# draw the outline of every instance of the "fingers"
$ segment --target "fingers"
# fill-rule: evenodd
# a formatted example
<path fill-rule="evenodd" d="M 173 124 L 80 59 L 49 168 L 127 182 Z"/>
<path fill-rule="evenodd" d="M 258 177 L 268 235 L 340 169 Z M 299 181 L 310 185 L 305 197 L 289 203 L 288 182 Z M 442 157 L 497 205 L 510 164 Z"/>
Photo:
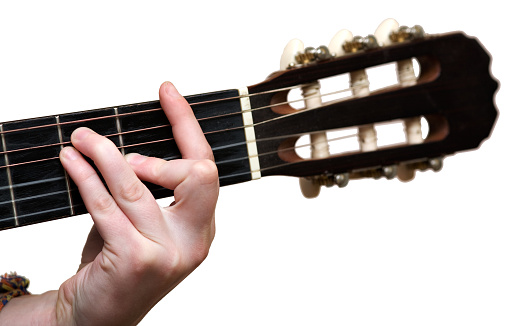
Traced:
<path fill-rule="evenodd" d="M 179 200 L 187 198 L 196 199 L 214 208 L 218 192 L 218 178 L 212 151 L 189 105 L 170 82 L 165 82 L 160 89 L 160 98 L 161 104 L 172 126 L 173 133 L 184 160 L 169 162 L 158 159 L 129 155 L 130 166 L 111 141 L 87 128 L 76 129 L 71 137 L 72 143 L 78 151 L 72 148 L 65 148 L 61 153 L 61 160 L 67 171 L 80 190 L 83 199 L 105 241 L 110 237 L 109 232 L 118 232 L 116 225 L 130 221 L 134 227 L 146 235 L 154 235 L 163 221 L 155 217 L 162 214 L 158 205 L 151 194 L 139 178 L 175 190 L 175 200 L 178 206 Z M 110 195 L 96 172 L 80 153 L 92 159 L 104 179 Z M 207 193 L 213 200 L 205 199 Z M 146 161 L 133 163 L 141 159 Z M 180 186 L 187 183 L 189 187 Z M 177 192 L 176 187 L 183 190 Z"/>
<path fill-rule="evenodd" d="M 144 156 L 139 154 L 132 153 L 125 156 L 127 161 L 141 180 L 147 181 L 164 187 L 168 189 L 175 189 L 189 176 L 193 175 L 195 170 L 199 170 L 198 175 L 201 184 L 210 184 L 217 185 L 218 181 L 217 169 L 214 163 L 209 160 L 184 160 L 166 161 L 162 159 Z"/>
<path fill-rule="evenodd" d="M 80 168 L 74 166 L 72 162 L 66 162 L 67 171 L 78 187 L 90 213 L 96 216 L 104 216 L 125 214 L 136 228 L 144 232 L 154 229 L 157 225 L 155 216 L 160 213 L 158 205 L 147 188 L 143 185 L 117 148 L 111 141 L 87 128 L 80 128 L 75 130 L 71 137 L 73 145 L 82 153 L 92 159 L 105 180 L 112 196 L 108 192 L 91 166 L 77 153 L 80 159 L 74 160 L 82 163 Z M 71 153 L 76 153 L 71 149 L 65 149 L 63 157 L 67 157 Z M 105 240 L 102 228 L 98 228 Z M 86 182 L 87 178 L 90 182 Z"/>
<path fill-rule="evenodd" d="M 161 85 L 159 93 L 161 105 L 172 127 L 173 135 L 183 158 L 188 159 L 207 159 L 214 160 L 212 151 L 187 101 L 181 96 L 171 82 L 166 82 Z"/>
<path fill-rule="evenodd" d="M 112 237 L 113 230 L 119 229 L 121 224 L 122 225 L 126 222 L 119 218 L 119 208 L 112 198 L 94 170 L 75 148 L 69 147 L 65 147 L 60 154 L 60 159 L 63 166 L 76 185 L 77 185 L 86 207 L 91 214 L 95 223 L 101 231 L 101 236 L 105 239 Z"/>
<path fill-rule="evenodd" d="M 215 163 L 208 159 L 200 160 L 184 160 L 166 161 L 158 158 L 148 157 L 137 154 L 127 154 L 126 159 L 141 180 L 157 184 L 169 189 L 174 189 L 175 202 L 164 210 L 171 214 L 170 224 L 177 223 L 182 228 L 192 232 L 180 235 L 180 241 L 184 241 L 189 244 L 210 244 L 215 233 L 214 217 L 215 206 L 219 192 L 219 179 Z"/>

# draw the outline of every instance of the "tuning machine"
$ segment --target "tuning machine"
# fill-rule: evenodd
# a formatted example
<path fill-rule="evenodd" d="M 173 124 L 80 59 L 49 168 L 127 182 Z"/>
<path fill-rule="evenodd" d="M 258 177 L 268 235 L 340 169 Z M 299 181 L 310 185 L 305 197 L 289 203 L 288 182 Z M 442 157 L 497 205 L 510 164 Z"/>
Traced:
<path fill-rule="evenodd" d="M 365 37 L 356 36 L 350 41 L 345 41 L 342 45 L 342 47 L 346 53 L 354 53 L 371 49 L 376 48 L 379 46 L 376 39 L 374 35 L 371 34 Z"/>
<path fill-rule="evenodd" d="M 321 186 L 331 187 L 336 185 L 340 188 L 346 187 L 350 179 L 350 173 L 340 173 L 338 174 L 324 174 L 316 176 L 301 178 L 301 179 L 308 183 L 311 183 L 316 185 Z M 306 196 L 306 197 L 311 198 L 313 197 Z M 312 196 L 315 197 L 317 196 Z"/>
<path fill-rule="evenodd" d="M 327 47 L 323 46 L 316 48 L 308 47 L 304 49 L 304 43 L 297 39 L 293 39 L 288 43 L 283 52 L 280 62 L 280 69 L 288 69 L 300 65 L 304 65 L 331 58 L 331 55 Z M 322 106 L 322 99 L 320 91 L 320 83 L 318 80 L 311 83 L 305 84 L 301 86 L 302 96 L 304 100 L 305 109 L 314 109 Z M 328 140 L 326 132 L 311 133 L 310 137 L 311 147 L 311 158 L 316 159 L 326 158 L 330 156 Z M 312 198 L 317 197 L 320 191 L 320 186 L 324 183 L 323 178 L 315 177 L 317 178 L 300 178 L 299 181 L 301 190 L 304 196 L 308 198 Z"/>
<path fill-rule="evenodd" d="M 316 48 L 310 47 L 305 48 L 303 52 L 298 53 L 295 57 L 296 63 L 301 65 L 305 65 L 313 62 L 317 62 L 325 60 L 331 58 L 330 50 L 325 46 L 320 46 Z"/>
<path fill-rule="evenodd" d="M 391 32 L 389 36 L 390 40 L 395 43 L 399 43 L 423 38 L 425 35 L 424 29 L 420 25 L 415 25 L 412 27 L 405 26 L 401 26 L 396 30 Z"/>
<path fill-rule="evenodd" d="M 329 59 L 332 57 L 328 47 L 322 45 L 316 48 L 312 47 L 308 47 L 304 48 L 304 45 L 302 41 L 297 39 L 293 39 L 288 43 L 284 49 L 280 63 L 280 70 L 290 69 L 298 66 L 305 65 Z"/>
<path fill-rule="evenodd" d="M 342 56 L 350 53 L 354 53 L 375 48 L 379 46 L 374 35 L 369 35 L 365 37 L 355 36 L 349 31 L 344 29 L 335 34 L 330 43 L 329 48 L 335 56 Z M 368 96 L 370 93 L 368 76 L 365 69 L 349 72 L 350 78 L 350 87 L 353 97 L 361 97 Z M 358 139 L 361 152 L 362 151 L 373 151 L 377 149 L 377 136 L 375 128 L 372 124 L 358 126 Z"/>
<path fill-rule="evenodd" d="M 398 169 L 398 165 L 390 165 L 383 167 L 370 169 L 358 170 L 351 171 L 349 174 L 349 179 L 359 179 L 368 178 L 379 179 L 383 177 L 389 180 L 394 179 L 397 175 Z"/>
<path fill-rule="evenodd" d="M 390 45 L 394 43 L 409 41 L 424 37 L 425 33 L 422 27 L 416 25 L 412 27 L 400 26 L 394 19 L 387 19 L 379 26 L 374 33 L 364 37 L 356 36 L 348 30 L 341 30 L 332 39 L 328 47 L 321 46 L 317 48 L 305 47 L 302 41 L 296 39 L 289 42 L 285 49 L 281 59 L 280 68 L 284 70 L 303 65 L 307 65 L 334 57 L 339 57 Z M 397 177 L 402 181 L 407 181 L 413 179 L 416 171 L 430 169 L 437 171 L 442 168 L 441 159 L 431 159 L 419 162 L 406 162 L 393 165 L 353 171 L 336 174 L 325 174 L 309 177 L 300 178 L 300 187 L 305 197 L 312 198 L 318 196 L 321 186 L 329 187 L 334 186 L 345 187 L 350 179 L 371 178 L 378 179 L 382 178 L 391 179 Z M 376 127 L 372 124 L 356 126 L 360 153 L 379 150 Z M 352 97 L 357 98 L 370 96 L 370 90 L 368 76 L 365 69 L 349 72 L 350 82 L 349 87 Z M 417 85 L 417 78 L 414 71 L 412 58 L 396 62 L 396 69 L 399 86 L 406 87 Z M 311 159 L 324 159 L 330 156 L 328 139 L 325 130 L 317 133 L 310 134 L 311 150 Z M 319 80 L 300 86 L 306 109 L 313 109 L 322 106 Z M 406 141 L 407 145 L 421 144 L 423 140 L 421 126 L 421 117 L 403 119 Z"/>
<path fill-rule="evenodd" d="M 408 181 L 409 179 L 402 180 L 400 173 L 405 173 L 399 170 L 406 166 L 407 168 L 406 173 L 410 173 L 410 171 L 425 171 L 430 170 L 437 172 L 441 170 L 443 166 L 443 157 L 435 157 L 413 162 L 409 162 L 405 164 L 399 164 L 386 166 L 378 168 L 351 171 L 349 174 L 349 179 L 353 180 L 354 179 L 371 178 L 376 179 L 385 178 L 388 180 L 394 179 L 396 177 L 402 181 Z"/>
<path fill-rule="evenodd" d="M 402 26 L 394 19 L 387 19 L 379 25 L 374 34 L 378 43 L 382 46 L 387 46 L 395 43 L 399 43 L 421 38 L 425 36 L 424 30 L 419 24 L 412 27 Z M 399 84 L 403 87 L 408 87 L 416 85 L 417 79 L 414 70 L 412 58 L 396 61 L 396 71 Z M 421 127 L 421 118 L 420 117 L 408 118 L 403 120 L 404 127 L 407 143 L 411 145 L 423 143 Z M 416 171 L 418 167 L 412 166 L 408 163 L 399 164 L 398 171 L 398 178 L 402 181 L 408 181 L 413 179 Z"/>

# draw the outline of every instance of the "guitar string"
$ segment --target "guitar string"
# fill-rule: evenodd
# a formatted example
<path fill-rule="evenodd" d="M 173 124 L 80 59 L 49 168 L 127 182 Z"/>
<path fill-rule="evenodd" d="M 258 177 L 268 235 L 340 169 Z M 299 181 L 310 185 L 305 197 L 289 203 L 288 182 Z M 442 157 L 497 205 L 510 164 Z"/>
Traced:
<path fill-rule="evenodd" d="M 257 155 L 244 156 L 215 162 L 217 165 L 224 164 L 236 161 L 248 159 L 262 156 L 275 154 L 281 152 L 300 149 L 306 147 L 311 146 L 311 144 L 303 144 L 305 145 L 300 145 L 279 149 L 275 151 L 271 151 L 262 153 L 258 153 Z M 26 164 L 43 162 L 53 160 L 60 159 L 56 156 L 42 159 L 25 162 L 15 163 L 8 165 L 10 167 L 18 166 Z M 338 141 L 350 138 L 358 137 L 358 133 L 354 133 L 334 138 L 327 140 L 327 143 Z M 234 145 L 220 146 L 219 149 L 224 149 L 229 148 L 235 146 L 239 146 L 244 145 L 248 142 L 240 142 Z M 174 138 L 168 138 L 168 139 L 142 143 L 144 144 L 150 144 L 158 142 L 167 141 L 172 141 Z M 280 165 L 275 165 L 266 168 L 262 168 L 258 171 L 264 171 L 272 169 L 277 167 Z M 263 141 L 277 139 L 285 137 L 283 136 L 274 137 L 264 138 Z M 180 159 L 180 156 L 172 156 L 163 159 L 168 160 Z M 299 136 L 306 135 L 306 133 L 302 133 L 298 134 L 293 134 L 287 137 L 294 137 Z M 317 144 L 324 143 L 324 141 L 319 141 L 312 144 Z M 5 190 L 7 186 L 2 186 L 0 190 Z M 118 147 L 119 150 L 122 147 Z M 293 163 L 298 163 L 296 162 L 290 162 Z M 258 172 L 256 171 L 250 171 L 253 172 Z"/>
<path fill-rule="evenodd" d="M 306 147 L 311 145 L 308 144 L 304 145 L 295 146 L 290 148 L 286 148 L 276 151 L 258 154 L 259 155 L 253 155 L 253 157 L 274 154 L 283 151 L 289 150 Z M 280 164 L 266 168 L 259 169 L 263 171 L 270 169 L 276 168 L 280 166 L 284 166 L 296 163 L 297 162 L 285 162 L 287 163 Z M 247 156 L 240 158 L 236 158 L 218 162 L 217 164 L 229 163 L 235 161 L 250 158 Z M 56 159 L 59 157 L 54 157 L 56 158 L 51 158 L 39 160 L 28 162 L 23 162 L 15 164 L 9 165 L 12 166 L 30 163 L 43 161 L 52 159 Z M 327 142 L 332 142 L 341 139 L 353 137 L 358 136 L 355 134 L 351 135 L 345 136 L 337 139 L 331 139 Z M 237 174 L 230 174 L 219 177 L 221 178 L 219 179 L 233 177 L 239 175 Z M 234 146 L 239 146 L 248 142 L 245 141 L 235 145 L 224 146 L 222 147 L 226 148 Z M 211 133 L 225 131 L 231 129 L 227 129 L 223 130 L 219 130 L 210 132 Z M 336 92 L 333 92 L 333 94 L 344 92 L 349 90 L 348 89 Z M 147 129 L 159 128 L 165 126 L 157 126 L 155 127 L 142 129 L 142 130 Z M 137 146 L 141 144 L 133 144 L 125 146 L 123 147 Z M 29 198 L 20 198 L 15 201 L 27 200 Z M 173 138 L 170 138 L 166 140 L 160 140 L 154 142 L 173 140 Z M 277 105 L 283 105 L 281 104 L 296 102 L 294 101 L 276 104 Z M 262 139 L 263 141 L 272 139 L 280 137 L 273 137 L 269 139 Z M 269 119 L 271 120 L 266 120 L 260 123 L 265 123 L 269 121 L 275 119 Z M 116 115 L 107 117 L 115 119 Z M 230 128 L 235 129 L 245 128 L 245 126 L 241 127 L 235 128 Z M 154 143 L 152 142 L 147 142 L 143 144 Z M 219 101 L 226 100 L 228 99 L 220 99 Z M 135 130 L 133 132 L 142 131 L 140 130 Z M 199 103 L 194 103 L 191 105 L 196 105 Z M 243 173 L 238 173 L 241 174 L 247 174 L 248 172 Z M 325 96 L 329 94 L 325 94 L 321 96 Z M 273 106 L 265 106 L 264 108 Z M 70 208 L 70 204 L 69 206 L 64 208 Z M 240 112 L 235 113 L 240 115 Z M 292 136 L 299 136 L 297 135 L 289 135 Z M 41 181 L 46 183 L 46 180 Z M 260 107 L 255 109 L 261 109 Z M 249 109 L 245 111 L 250 111 Z M 281 137 L 286 137 L 285 135 Z M 34 196 L 30 198 L 35 198 Z M 258 123 L 253 125 L 260 124 Z"/>
<path fill-rule="evenodd" d="M 272 151 L 246 157 L 216 162 L 217 165 L 250 158 L 251 157 L 257 157 L 267 155 L 275 154 L 280 152 L 293 150 L 311 146 L 311 145 L 323 143 L 325 141 L 320 141 L 312 144 L 307 144 L 283 148 L 276 151 Z M 13 187 L 30 186 L 48 182 L 52 182 L 66 180 L 66 177 L 62 176 L 63 177 L 58 177 L 23 183 L 13 185 Z M 58 194 L 71 193 L 76 189 L 68 189 L 70 190 L 59 191 L 32 196 L 25 197 L 16 199 L 15 202 L 20 202 L 26 200 Z M 330 139 L 327 141 L 328 143 L 358 137 L 357 133 L 345 135 Z M 261 172 L 297 163 L 299 162 L 287 162 L 285 163 L 276 165 L 258 170 Z M 236 173 L 220 176 L 219 179 L 229 178 L 250 173 L 251 172 L 243 172 L 241 173 Z M 180 157 L 174 156 L 173 156 L 163 158 L 166 160 L 178 159 Z M 0 186 L 0 192 L 10 188 L 10 186 Z M 0 205 L 4 204 L 11 203 L 11 199 L 6 201 L 0 202 Z M 160 186 L 159 185 L 159 189 L 166 189 Z M 71 206 L 66 206 L 63 208 L 70 207 Z"/>
<path fill-rule="evenodd" d="M 56 123 L 25 128 L 11 130 L 0 132 L 0 136 L 3 133 L 7 133 L 23 131 L 47 127 L 58 127 L 64 125 L 76 123 L 90 122 L 98 120 L 109 119 L 115 119 L 118 117 L 158 111 L 162 111 L 161 107 L 155 109 L 151 109 L 115 115 L 83 119 L 69 122 Z M 281 105 L 290 104 L 304 100 L 301 99 L 297 100 L 277 103 L 248 110 L 249 109 L 226 114 L 197 119 L 197 121 L 205 121 L 227 116 L 236 115 L 240 115 L 246 112 L 252 112 Z M 59 142 L 55 143 L 22 148 L 5 151 L 0 151 L 0 155 L 5 154 L 10 154 L 16 152 L 63 145 L 70 145 L 72 142 Z M 169 127 L 172 126 L 168 124 L 137 129 L 110 134 L 102 135 L 106 137 L 111 137 L 118 136 L 162 128 Z M 213 133 L 222 132 L 246 128 L 247 127 L 255 126 L 256 124 L 251 125 L 246 125 L 230 128 L 216 130 L 204 133 L 205 135 Z M 334 95 L 332 94 L 325 94 L 321 96 Z M 313 95 L 306 98 L 312 98 L 316 96 Z M 190 106 L 199 104 L 200 103 L 195 103 L 190 105 Z M 134 146 L 137 144 L 130 144 L 129 146 Z M 200 104 L 207 103 L 205 102 L 201 102 Z M 160 140 L 165 142 L 166 139 Z M 341 92 L 347 91 L 346 89 Z"/>
<path fill-rule="evenodd" d="M 315 109 L 305 109 L 292 113 L 255 123 L 241 126 L 210 131 L 203 133 L 206 135 L 223 132 L 237 130 L 264 124 L 303 112 Z M 289 104 L 305 100 L 303 99 L 298 99 L 298 100 L 282 102 L 256 108 L 219 116 L 203 118 L 202 121 L 216 118 L 228 115 L 239 115 L 245 112 L 250 112 L 281 105 Z M 37 149 L 55 146 L 71 145 L 71 142 L 58 142 L 56 143 L 36 146 L 4 151 L 0 151 L 0 155 L 8 154 L 21 151 Z M 139 132 L 157 129 L 171 126 L 168 124 L 145 128 L 142 128 L 113 134 L 103 135 L 106 137 L 110 137 Z M 32 129 L 47 127 L 55 127 L 64 124 L 75 123 L 79 123 L 79 121 L 74 121 L 75 122 L 70 122 L 51 124 L 44 126 L 40 126 L 18 129 L 4 132 L 24 131 Z M 169 138 L 143 143 L 136 143 L 122 146 L 118 146 L 118 148 L 123 148 L 142 145 L 170 140 L 174 138 Z M 110 115 L 112 116 L 99 117 L 91 119 L 84 119 L 80 121 L 85 122 L 107 118 L 111 118 L 115 119 L 118 115 Z M 321 97 L 334 95 L 346 92 L 351 88 L 341 90 L 320 95 Z M 33 163 L 37 161 L 28 161 L 14 164 L 0 166 L 0 168 L 4 168 L 12 166 Z M 132 114 L 145 112 L 149 112 L 162 109 L 153 109 L 134 112 Z M 42 160 L 54 159 L 56 157 L 50 157 Z M 259 139 L 255 141 L 264 141 L 269 139 Z M 317 94 L 306 98 L 310 98 L 318 96 Z M 283 137 L 288 137 L 292 135 L 282 136 Z M 241 144 L 237 144 L 233 146 L 238 146 Z M 196 105 L 197 103 L 192 104 Z"/>
<path fill-rule="evenodd" d="M 86 122 L 90 122 L 100 120 L 121 118 L 121 117 L 139 114 L 160 111 L 164 111 L 159 106 L 158 108 L 115 114 L 107 115 L 98 117 L 82 119 L 71 121 L 41 125 L 37 126 L 21 128 L 17 129 L 0 131 L 0 135 L 10 133 L 50 127 L 54 127 Z M 300 87 L 300 85 L 287 87 L 245 95 L 242 95 L 213 100 L 189 103 L 190 107 L 206 104 L 235 100 L 243 98 L 249 98 L 255 96 L 278 92 L 295 89 Z M 256 109 L 246 110 L 197 119 L 199 121 L 208 120 L 231 115 L 237 115 L 242 113 L 255 111 L 274 106 L 273 105 L 254 108 Z M 120 108 L 120 105 L 115 107 L 111 107 L 100 109 L 100 110 Z M 303 100 L 303 99 L 290 102 L 279 103 L 281 104 L 288 104 Z M 143 102 L 145 103 L 131 104 L 133 105 L 145 105 L 151 102 Z M 131 105 L 123 105 L 122 107 L 132 106 Z M 153 103 L 159 103 L 159 101 L 153 101 Z M 99 111 L 97 109 L 93 111 Z M 84 112 L 90 112 L 89 110 Z"/>

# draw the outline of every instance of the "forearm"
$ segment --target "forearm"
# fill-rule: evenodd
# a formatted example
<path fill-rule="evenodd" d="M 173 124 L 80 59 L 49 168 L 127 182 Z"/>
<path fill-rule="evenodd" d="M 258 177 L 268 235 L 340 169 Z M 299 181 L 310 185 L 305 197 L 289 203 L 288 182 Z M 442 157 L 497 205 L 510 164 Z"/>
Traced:
<path fill-rule="evenodd" d="M 14 298 L 0 311 L 0 326 L 8 325 L 11 326 L 22 325 L 26 326 L 41 325 L 57 325 L 56 312 L 57 297 L 58 291 L 50 291 L 40 295 L 27 295 Z"/>

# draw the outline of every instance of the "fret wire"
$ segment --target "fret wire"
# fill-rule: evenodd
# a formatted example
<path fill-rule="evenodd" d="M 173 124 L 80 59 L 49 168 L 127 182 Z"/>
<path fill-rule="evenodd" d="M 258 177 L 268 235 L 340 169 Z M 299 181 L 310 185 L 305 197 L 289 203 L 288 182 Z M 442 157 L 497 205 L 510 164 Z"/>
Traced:
<path fill-rule="evenodd" d="M 284 115 L 249 125 L 243 125 L 243 126 L 217 130 L 205 133 L 203 134 L 211 134 L 221 132 L 237 130 L 264 124 L 273 121 L 281 119 L 291 115 L 300 113 L 307 110 L 306 110 Z M 160 109 L 155 109 L 133 112 L 110 116 L 97 117 L 62 123 L 60 124 L 67 124 L 92 121 L 102 119 L 112 118 L 120 116 L 150 112 L 163 110 L 159 108 Z M 250 112 L 261 109 L 293 103 L 302 100 L 297 100 L 293 101 L 288 101 L 249 110 L 210 117 L 207 118 L 197 119 L 197 121 L 205 121 L 211 119 L 233 115 L 238 115 L 245 112 Z M 132 130 L 120 133 L 103 135 L 107 137 L 114 136 L 120 136 L 126 134 L 156 129 L 171 126 L 168 124 L 157 126 Z M 70 142 L 59 142 L 61 143 L 36 146 L 7 151 L 7 153 L 26 150 L 42 148 L 51 146 L 72 144 Z M 56 124 L 49 124 L 47 125 L 11 130 L 3 132 L 0 131 L 1 134 L 17 131 L 25 131 L 31 129 L 56 126 Z M 347 89 L 339 91 L 325 94 L 320 96 L 327 96 L 346 91 Z M 0 152 L 0 154 L 6 154 L 5 150 L 4 152 Z M 134 146 L 133 144 L 128 146 Z"/>
<path fill-rule="evenodd" d="M 64 169 L 65 181 L 68 192 L 68 200 L 70 208 L 70 211 L 71 215 L 74 215 L 73 202 L 70 190 L 71 188 L 70 179 L 68 173 Z M 64 147 L 63 142 L 64 144 L 62 129 L 60 123 L 60 116 L 55 116 L 58 131 L 59 141 L 61 149 L 61 151 Z"/>
<path fill-rule="evenodd" d="M 124 148 L 123 149 L 124 144 L 123 141 L 123 137 L 121 125 L 119 118 L 118 108 L 114 108 L 115 115 L 115 119 L 119 142 L 119 144 L 121 148 L 122 155 L 125 155 Z"/>
<path fill-rule="evenodd" d="M 15 199 L 12 179 L 11 170 L 9 166 L 9 159 L 7 153 L 7 148 L 6 143 L 5 136 L 3 132 L 4 131 L 3 124 L 0 124 L 0 132 L 2 132 L 1 136 L 2 144 L 5 153 L 4 154 L 4 159 L 6 167 L 6 172 L 8 181 L 12 207 L 13 211 L 13 215 L 15 222 L 15 226 L 19 226 L 19 224 L 16 204 L 15 203 Z"/>

